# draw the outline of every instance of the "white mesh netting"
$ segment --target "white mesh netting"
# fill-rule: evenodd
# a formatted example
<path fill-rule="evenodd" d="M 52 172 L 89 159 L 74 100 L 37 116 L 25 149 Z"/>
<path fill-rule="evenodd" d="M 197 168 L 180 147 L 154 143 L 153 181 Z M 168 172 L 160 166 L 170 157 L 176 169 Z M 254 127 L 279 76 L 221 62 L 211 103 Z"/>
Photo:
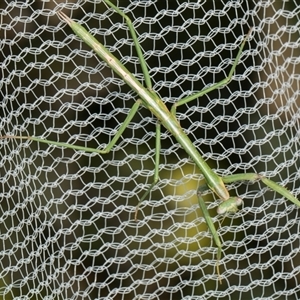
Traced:
<path fill-rule="evenodd" d="M 0 299 L 296 299 L 300 296 L 299 207 L 257 182 L 242 182 L 227 186 L 231 195 L 241 195 L 245 204 L 235 215 L 224 217 L 215 215 L 219 200 L 208 192 L 205 199 L 223 245 L 220 267 L 223 284 L 219 283 L 216 271 L 216 247 L 197 203 L 196 190 L 203 178 L 198 169 L 170 134 L 163 129 L 159 182 L 140 207 L 138 223 L 134 221 L 134 211 L 139 199 L 153 181 L 156 119 L 146 109 L 141 108 L 109 155 L 101 155 L 41 144 L 26 140 L 0 139 L 1 155 L 0 250 Z M 247 42 L 233 79 L 227 86 L 180 107 L 177 116 L 186 132 L 210 166 L 220 175 L 248 172 L 259 172 L 289 188 L 296 197 L 300 197 L 299 137 L 300 120 L 300 70 L 299 1 L 112 1 L 127 13 L 134 23 L 155 90 L 169 108 L 177 100 L 220 80 L 228 73 L 243 38 L 250 27 L 254 27 L 251 37 Z M 102 149 L 115 134 L 137 97 L 55 14 L 61 10 L 82 24 L 143 82 L 143 77 L 129 31 L 123 19 L 101 1 L 29 1 L 1 1 L 1 134 L 30 135 Z"/>

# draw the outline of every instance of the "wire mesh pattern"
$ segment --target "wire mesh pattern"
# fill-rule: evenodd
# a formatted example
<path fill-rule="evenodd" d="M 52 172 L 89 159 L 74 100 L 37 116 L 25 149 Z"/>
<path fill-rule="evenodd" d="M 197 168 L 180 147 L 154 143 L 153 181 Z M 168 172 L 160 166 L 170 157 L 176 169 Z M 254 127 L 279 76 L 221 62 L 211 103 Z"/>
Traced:
<path fill-rule="evenodd" d="M 219 283 L 216 271 L 216 248 L 197 203 L 196 190 L 203 182 L 203 177 L 190 159 L 167 131 L 163 131 L 160 167 L 160 181 L 140 207 L 137 223 L 133 220 L 138 199 L 152 182 L 154 172 L 155 118 L 142 107 L 111 152 L 105 155 L 72 150 L 23 140 L 1 139 L 0 271 L 0 299 L 298 299 L 300 295 L 299 236 L 299 208 L 258 182 L 242 182 L 228 185 L 229 192 L 243 197 L 244 205 L 234 216 L 218 216 L 215 211 L 219 201 L 209 191 L 205 199 L 214 223 L 223 242 L 222 257 L 220 267 L 223 284 Z M 253 32 L 246 46 L 232 81 L 226 86 L 179 108 L 176 117 L 205 160 L 220 176 L 242 172 L 258 172 L 289 188 L 295 196 L 300 197 L 300 101 L 300 71 L 299 4 L 295 1 L 121 1 L 112 1 L 132 19 L 149 69 L 154 89 L 169 107 L 179 99 L 221 80 L 227 75 L 246 32 L 253 26 Z M 57 17 L 56 12 L 62 11 L 85 27 L 118 58 L 140 81 L 144 80 L 131 36 L 124 20 L 101 1 L 2 1 L 0 5 L 1 27 L 1 135 L 39 136 L 43 138 L 102 149 L 114 136 L 136 99 L 136 95 Z"/>

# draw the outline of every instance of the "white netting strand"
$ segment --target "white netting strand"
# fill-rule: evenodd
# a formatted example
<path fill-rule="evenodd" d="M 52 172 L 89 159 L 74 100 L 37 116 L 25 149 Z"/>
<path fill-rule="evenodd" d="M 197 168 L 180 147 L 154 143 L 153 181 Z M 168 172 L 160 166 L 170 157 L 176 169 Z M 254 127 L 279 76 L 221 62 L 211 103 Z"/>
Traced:
<path fill-rule="evenodd" d="M 219 201 L 209 191 L 204 198 L 223 244 L 220 268 L 223 285 L 219 284 L 215 266 L 217 249 L 197 203 L 196 190 L 203 182 L 203 177 L 195 165 L 168 131 L 163 129 L 161 135 L 160 181 L 139 208 L 138 222 L 133 221 L 137 202 L 152 182 L 154 173 L 155 129 L 156 120 L 147 109 L 141 108 L 110 153 L 101 155 L 32 142 L 28 140 L 0 139 L 0 176 L 1 180 L 0 201 L 0 299 L 298 299 L 300 295 L 299 238 L 299 208 L 259 182 L 240 182 L 228 185 L 229 194 L 242 196 L 245 204 L 236 214 L 224 217 L 215 215 Z M 232 81 L 226 86 L 177 108 L 177 119 L 208 164 L 221 176 L 238 173 L 258 172 L 287 187 L 296 197 L 300 198 L 300 143 L 300 25 L 298 1 L 141 1 L 112 1 L 132 19 L 150 74 L 154 90 L 169 108 L 178 100 L 221 80 L 228 74 L 243 39 L 251 26 L 253 31 L 245 47 Z M 141 81 L 145 83 L 130 32 L 124 20 L 102 1 L 29 1 L 1 1 L 0 6 L 1 104 L 0 135 L 38 136 L 47 139 L 103 149 L 114 136 L 137 99 L 136 94 L 85 45 L 55 13 L 61 11 L 83 25 Z"/>

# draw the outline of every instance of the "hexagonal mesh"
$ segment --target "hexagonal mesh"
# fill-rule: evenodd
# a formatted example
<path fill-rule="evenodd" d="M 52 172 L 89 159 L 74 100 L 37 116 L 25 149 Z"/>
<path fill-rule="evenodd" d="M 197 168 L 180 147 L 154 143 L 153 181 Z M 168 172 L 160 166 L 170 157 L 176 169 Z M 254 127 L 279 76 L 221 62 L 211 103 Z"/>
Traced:
<path fill-rule="evenodd" d="M 142 106 L 110 153 L 102 155 L 47 145 L 26 140 L 1 139 L 1 203 L 0 299 L 297 299 L 299 295 L 299 208 L 259 182 L 240 182 L 228 185 L 229 193 L 244 198 L 244 205 L 234 216 L 217 216 L 215 211 L 220 201 L 208 191 L 205 200 L 223 245 L 220 265 L 222 286 L 216 272 L 216 247 L 197 203 L 196 190 L 204 182 L 201 173 L 171 134 L 163 129 L 161 135 L 160 180 L 140 207 L 138 221 L 134 221 L 134 212 L 139 199 L 152 182 L 154 173 L 155 133 L 156 118 Z M 170 109 L 176 101 L 223 79 L 229 71 L 245 34 L 253 25 L 253 31 L 246 45 L 232 81 L 225 86 L 178 108 L 176 115 L 181 125 L 208 164 L 221 176 L 237 173 L 258 172 L 287 187 L 298 199 L 300 194 L 299 134 L 300 122 L 300 72 L 299 3 L 293 1 L 126 1 L 112 1 L 131 18 L 137 32 L 155 91 Z M 116 133 L 137 98 L 136 94 L 85 45 L 55 13 L 61 10 L 83 25 L 102 43 L 144 84 L 144 79 L 128 27 L 119 15 L 101 1 L 1 1 L 1 25 L 1 135 L 34 135 L 47 139 L 103 149 Z"/>

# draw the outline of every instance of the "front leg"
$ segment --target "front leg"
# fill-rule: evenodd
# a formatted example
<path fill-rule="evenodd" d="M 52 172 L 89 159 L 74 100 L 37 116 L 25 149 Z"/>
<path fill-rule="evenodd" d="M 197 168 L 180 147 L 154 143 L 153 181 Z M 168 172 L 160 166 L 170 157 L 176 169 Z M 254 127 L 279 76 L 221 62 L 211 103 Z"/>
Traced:
<path fill-rule="evenodd" d="M 273 181 L 265 177 L 260 174 L 254 173 L 246 173 L 244 174 L 236 174 L 223 177 L 222 178 L 224 183 L 230 183 L 238 181 L 250 181 L 261 180 L 264 184 L 290 201 L 299 207 L 300 207 L 300 201 L 294 196 L 293 196 L 289 190 Z"/>

